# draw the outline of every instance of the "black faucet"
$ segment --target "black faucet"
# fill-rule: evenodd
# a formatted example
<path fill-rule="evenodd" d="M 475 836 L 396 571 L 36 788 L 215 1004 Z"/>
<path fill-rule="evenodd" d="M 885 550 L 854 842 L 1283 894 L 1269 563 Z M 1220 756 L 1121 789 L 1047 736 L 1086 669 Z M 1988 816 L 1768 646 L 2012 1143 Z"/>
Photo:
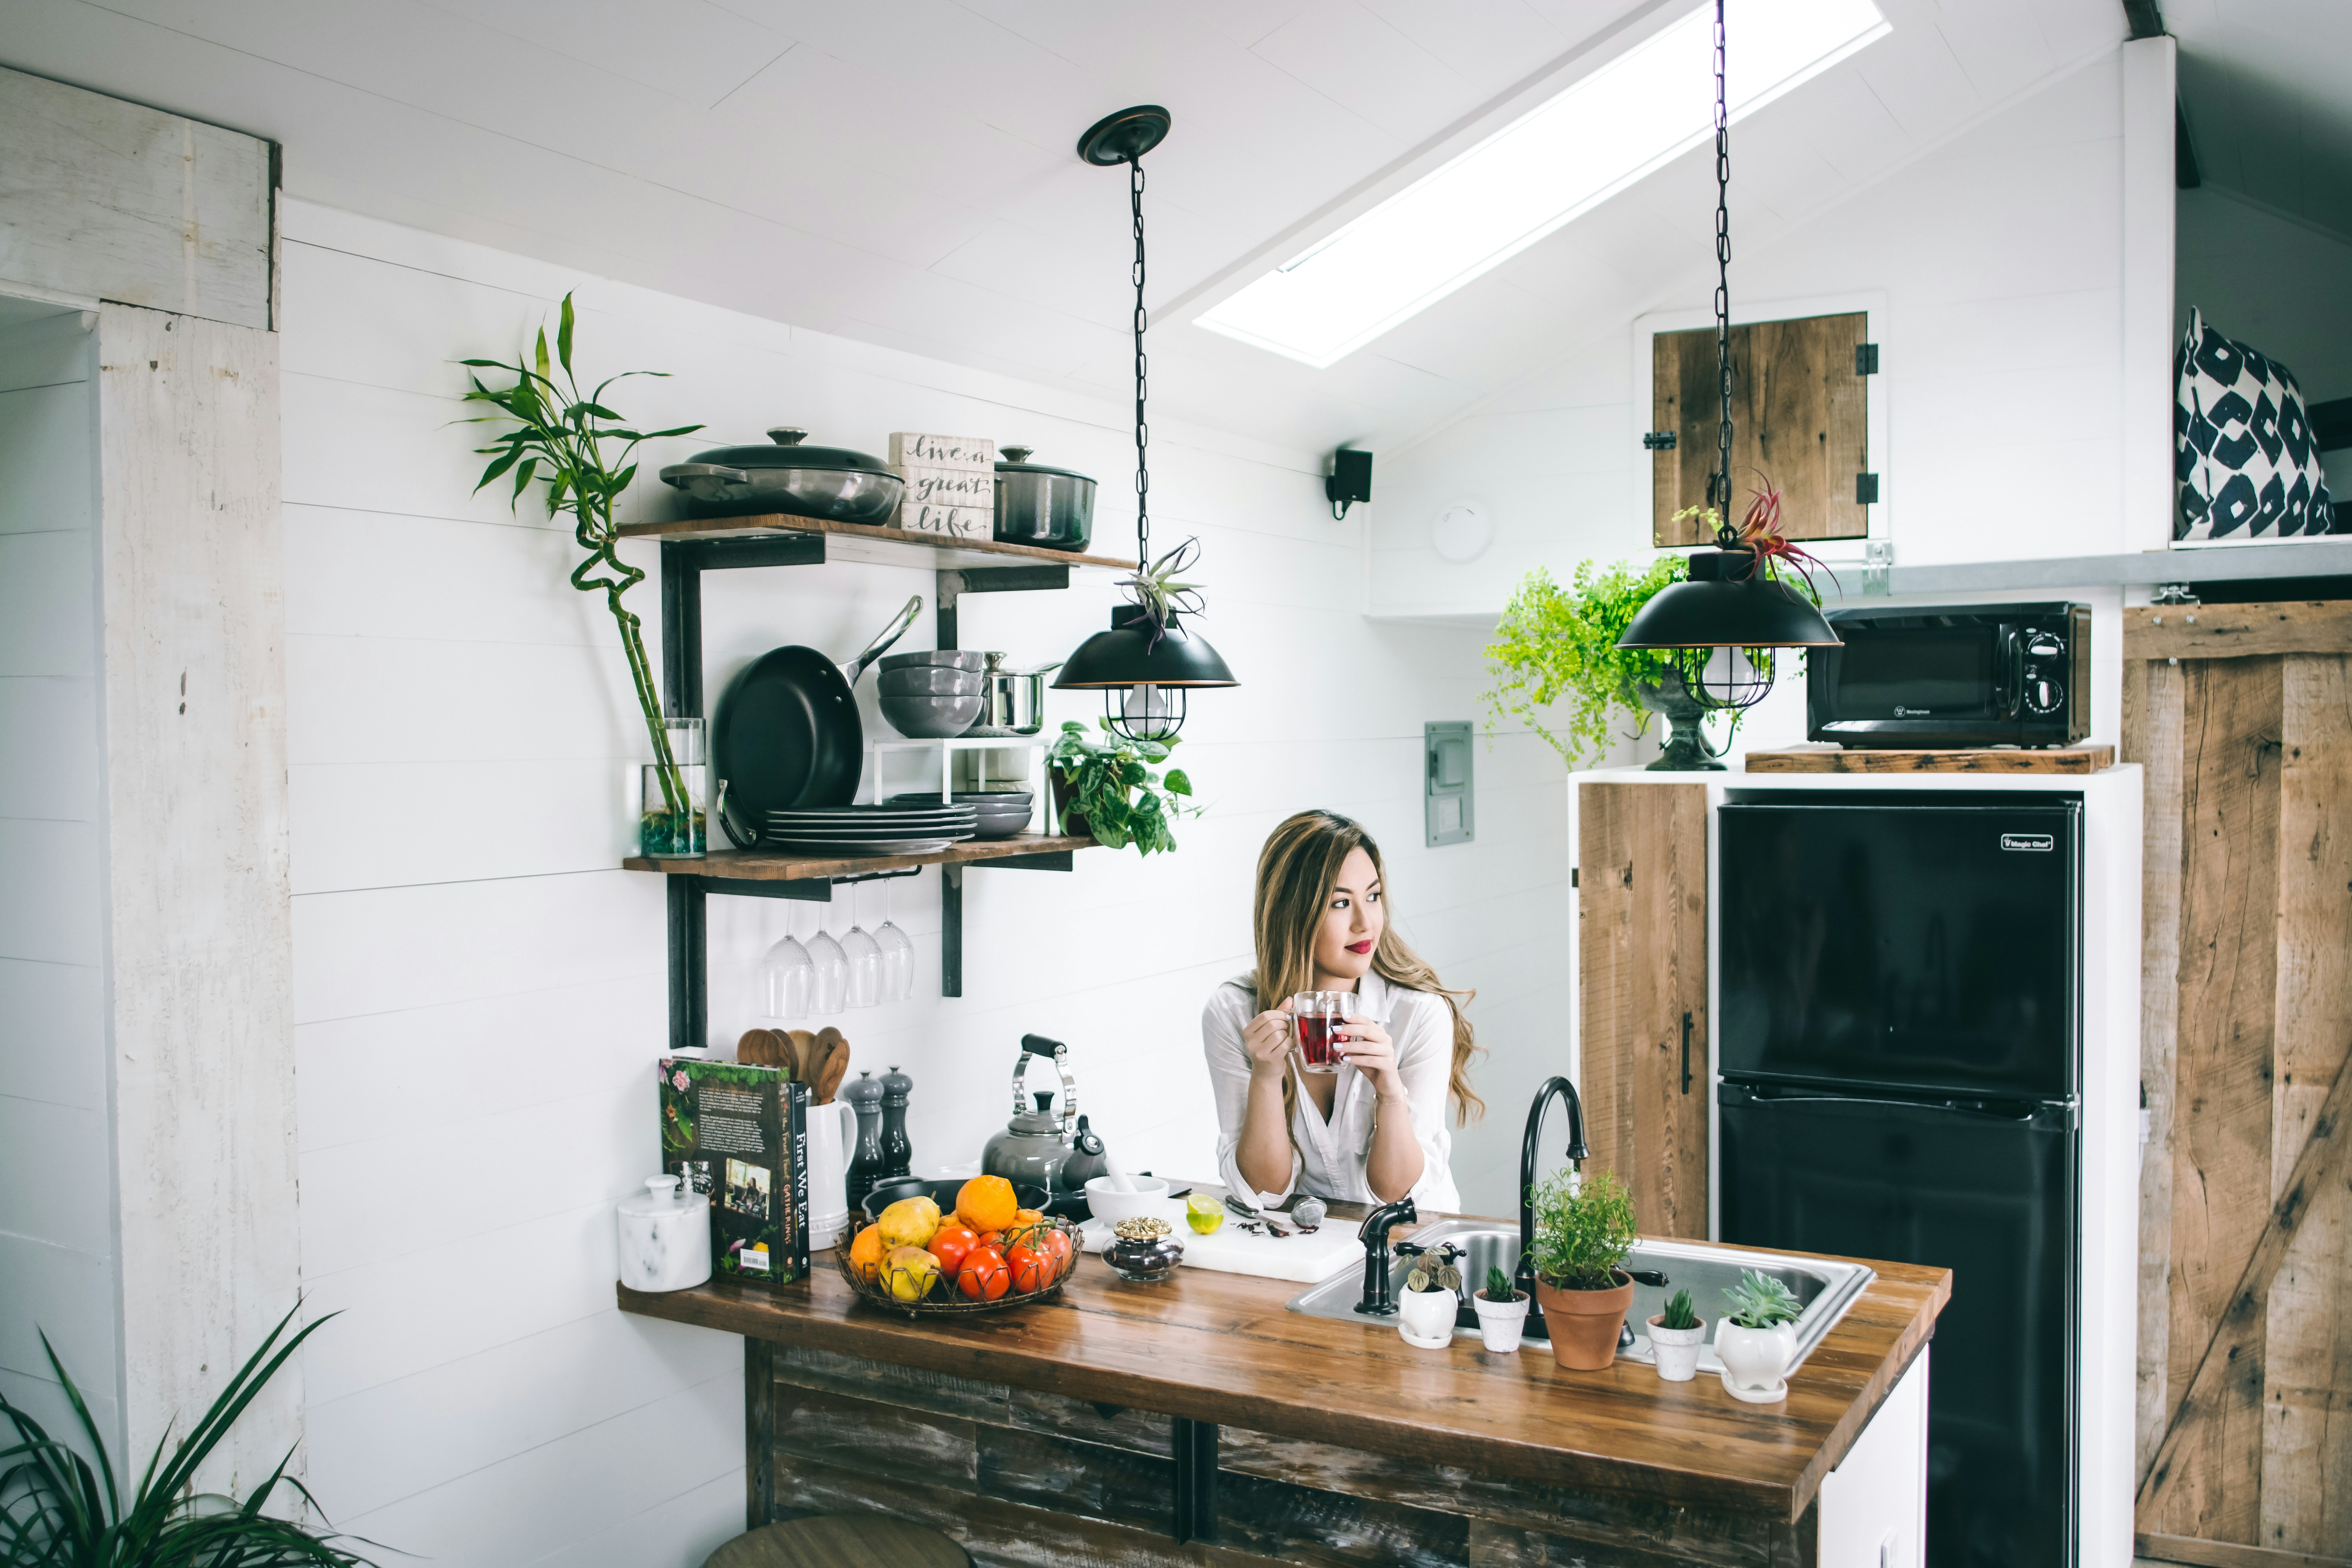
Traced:
<path fill-rule="evenodd" d="M 1530 1296 L 1529 1316 L 1539 1318 L 1541 1313 L 1533 1301 L 1534 1271 L 1532 1262 L 1534 1226 L 1534 1190 L 1538 1142 L 1546 1110 L 1555 1096 L 1565 1101 L 1569 1118 L 1569 1145 L 1565 1155 L 1578 1170 L 1590 1154 L 1586 1145 L 1580 1099 L 1573 1083 L 1563 1076 L 1555 1076 L 1545 1080 L 1531 1105 L 1524 1136 L 1520 1171 L 1520 1253 L 1514 1284 Z"/>
<path fill-rule="evenodd" d="M 1365 1315 L 1391 1316 L 1398 1310 L 1391 1292 L 1388 1233 L 1394 1225 L 1418 1223 L 1417 1209 L 1409 1196 L 1373 1210 L 1365 1218 L 1359 1233 L 1365 1248 L 1363 1290 L 1356 1310 Z"/>

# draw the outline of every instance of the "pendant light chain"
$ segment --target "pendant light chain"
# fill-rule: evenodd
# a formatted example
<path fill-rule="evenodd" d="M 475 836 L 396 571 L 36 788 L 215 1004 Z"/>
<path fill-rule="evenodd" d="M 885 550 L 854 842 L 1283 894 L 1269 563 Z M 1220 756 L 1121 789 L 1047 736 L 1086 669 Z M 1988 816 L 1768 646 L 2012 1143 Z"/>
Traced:
<path fill-rule="evenodd" d="M 1727 269 L 1731 253 L 1727 213 L 1728 158 L 1726 57 L 1725 0 L 1717 0 L 1713 40 L 1713 60 L 1716 90 L 1715 110 L 1716 161 L 1719 198 L 1716 214 L 1716 246 L 1718 263 L 1718 284 L 1714 297 L 1717 320 L 1720 414 L 1717 471 L 1709 480 L 1710 503 L 1720 507 L 1717 542 L 1720 548 L 1731 548 L 1737 539 L 1729 521 L 1733 492 L 1730 479 L 1733 431 L 1733 374 L 1729 331 Z"/>
<path fill-rule="evenodd" d="M 1146 258 L 1143 201 L 1145 176 L 1139 158 L 1129 160 L 1132 220 L 1135 247 L 1132 277 L 1135 291 L 1132 322 L 1134 342 L 1136 480 L 1138 505 L 1139 572 L 1150 570 L 1149 528 L 1148 428 L 1146 415 L 1148 390 L 1148 360 L 1144 345 L 1148 319 L 1145 306 Z"/>

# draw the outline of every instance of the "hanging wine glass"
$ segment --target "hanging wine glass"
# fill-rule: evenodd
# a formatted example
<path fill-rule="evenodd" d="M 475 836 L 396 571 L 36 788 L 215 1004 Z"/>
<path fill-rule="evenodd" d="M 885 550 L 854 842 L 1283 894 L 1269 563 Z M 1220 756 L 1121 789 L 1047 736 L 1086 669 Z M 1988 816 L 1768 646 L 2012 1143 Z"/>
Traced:
<path fill-rule="evenodd" d="M 885 921 L 874 935 L 880 951 L 882 969 L 881 994 L 884 1001 L 901 1001 L 912 997 L 915 980 L 914 946 L 904 931 L 889 919 L 895 900 L 895 891 L 885 884 Z"/>
<path fill-rule="evenodd" d="M 819 1016 L 835 1016 L 843 1011 L 848 980 L 848 963 L 842 948 L 824 928 L 831 910 L 829 904 L 819 907 L 817 931 L 807 946 L 814 968 L 812 986 L 813 1012 Z"/>
<path fill-rule="evenodd" d="M 857 884 L 850 885 L 852 928 L 841 941 L 847 967 L 846 1005 L 850 1009 L 876 1006 L 881 999 L 882 953 L 875 939 L 866 933 L 857 921 Z"/>
<path fill-rule="evenodd" d="M 792 935 L 793 910 L 787 902 L 785 936 L 768 950 L 761 962 L 764 1016 L 787 1020 L 806 1016 L 810 1006 L 814 965 L 809 953 Z"/>

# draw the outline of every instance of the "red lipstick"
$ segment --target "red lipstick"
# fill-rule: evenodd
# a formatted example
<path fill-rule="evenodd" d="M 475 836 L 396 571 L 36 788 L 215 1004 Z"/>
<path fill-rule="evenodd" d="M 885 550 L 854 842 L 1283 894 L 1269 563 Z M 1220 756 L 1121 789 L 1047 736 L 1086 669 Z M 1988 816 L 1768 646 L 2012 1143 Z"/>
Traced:
<path fill-rule="evenodd" d="M 1374 942 L 1370 939 L 1358 942 L 1347 944 L 1347 951 L 1360 954 L 1369 953 L 1373 950 Z"/>

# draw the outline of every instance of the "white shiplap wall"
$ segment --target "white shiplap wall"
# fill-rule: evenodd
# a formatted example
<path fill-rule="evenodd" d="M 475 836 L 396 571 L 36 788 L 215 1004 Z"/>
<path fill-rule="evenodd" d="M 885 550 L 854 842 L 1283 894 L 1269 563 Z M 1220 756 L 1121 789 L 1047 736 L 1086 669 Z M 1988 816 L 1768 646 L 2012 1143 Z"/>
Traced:
<path fill-rule="evenodd" d="M 296 202 L 287 211 L 284 277 L 287 605 L 304 1273 L 312 1308 L 344 1311 L 308 1349 L 310 1484 L 340 1525 L 451 1564 L 689 1565 L 741 1523 L 740 1344 L 728 1337 L 616 1313 L 609 1210 L 657 1161 L 647 1066 L 666 1042 L 663 900 L 654 878 L 613 868 L 630 845 L 632 771 L 642 745 L 610 619 L 563 581 L 575 550 L 539 512 L 467 494 L 476 471 L 453 359 L 509 351 L 577 285 L 586 365 L 673 372 L 614 390 L 615 406 L 654 426 L 703 419 L 714 428 L 646 456 L 646 468 L 784 422 L 869 451 L 898 428 L 988 434 L 1102 479 L 1098 538 L 1131 537 L 1130 437 L 1118 406 L 602 281 L 500 253 Z M 1071 1043 L 1086 1110 L 1131 1167 L 1204 1173 L 1213 1128 L 1195 1021 L 1207 989 L 1247 963 L 1248 891 L 1257 844 L 1280 816 L 1316 804 L 1362 816 L 1384 842 L 1402 921 L 1451 983 L 1476 986 L 1492 1119 L 1460 1142 L 1454 1166 L 1471 1206 L 1510 1212 L 1518 1107 L 1543 1074 L 1566 1068 L 1567 862 L 1558 759 L 1519 733 L 1479 752 L 1478 842 L 1433 852 L 1421 847 L 1421 724 L 1476 715 L 1479 635 L 1459 628 L 1371 625 L 1360 614 L 1363 510 L 1335 524 L 1320 494 L 1318 455 L 1155 425 L 1155 540 L 1202 537 L 1212 614 L 1201 624 L 1246 683 L 1201 700 L 1180 753 L 1210 808 L 1171 858 L 1087 852 L 1072 875 L 975 869 L 966 883 L 965 997 L 938 997 L 938 874 L 889 886 L 923 967 L 915 1000 L 841 1019 L 863 1068 L 901 1063 L 918 1082 L 910 1124 L 919 1163 L 966 1160 L 998 1123 L 1019 1033 L 1035 1029 Z M 852 655 L 929 573 L 839 565 L 706 577 L 708 689 L 779 642 Z M 1050 659 L 1103 623 L 1113 592 L 1099 580 L 1062 594 L 973 596 L 961 606 L 963 645 Z M 725 1041 L 751 1024 L 757 957 L 801 905 L 712 901 L 712 1033 Z M 649 584 L 634 597 L 657 650 L 657 597 Z M 1092 718 L 1088 703 L 1057 693 L 1049 718 Z"/>
<path fill-rule="evenodd" d="M 93 314 L 0 300 L 0 1393 L 30 1409 L 56 1436 L 78 1431 L 39 1344 L 46 1331 L 113 1448 L 121 1445 L 113 1172 L 104 995 L 105 845 L 100 736 L 96 428 Z"/>
<path fill-rule="evenodd" d="M 1887 425 L 1871 435 L 1885 504 L 1874 526 L 1891 534 L 1901 564 L 2096 553 L 2137 547 L 2123 518 L 2119 415 L 2123 380 L 2122 72 L 2113 53 L 2008 106 L 1789 232 L 1737 251 L 1730 276 L 1736 318 L 1770 315 L 1772 301 L 1877 295 L 1871 335 L 1882 344 Z M 1633 316 L 1706 306 L 1711 267 L 1615 320 L 1595 321 L 1586 344 L 1546 371 L 1382 465 L 1383 504 L 1373 529 L 1371 605 L 1387 613 L 1494 613 L 1528 569 L 1546 564 L 1563 580 L 1580 559 L 1636 557 L 1650 548 L 1652 458 L 1637 445 L 1650 411 L 1635 407 Z M 1474 563 L 1449 565 L 1430 546 L 1429 524 L 1447 504 L 1469 497 L 1487 502 L 1496 542 Z"/>

